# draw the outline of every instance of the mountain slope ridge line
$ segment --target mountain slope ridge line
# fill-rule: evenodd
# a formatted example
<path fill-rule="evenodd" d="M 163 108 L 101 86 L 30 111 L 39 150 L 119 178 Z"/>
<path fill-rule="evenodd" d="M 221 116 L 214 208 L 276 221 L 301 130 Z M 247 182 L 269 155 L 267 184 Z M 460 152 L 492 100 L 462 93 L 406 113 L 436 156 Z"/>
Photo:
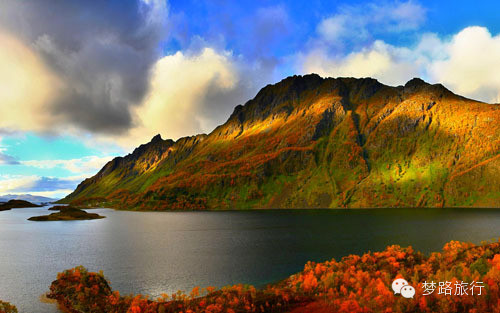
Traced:
<path fill-rule="evenodd" d="M 113 208 L 146 210 L 207 209 L 383 207 L 410 207 L 483 206 L 500 207 L 500 159 L 491 160 L 485 167 L 474 167 L 500 153 L 500 106 L 468 99 L 453 93 L 440 84 L 431 85 L 418 78 L 412 79 L 403 86 L 391 87 L 370 78 L 324 78 L 312 74 L 290 77 L 261 89 L 254 98 L 236 107 L 226 122 L 217 127 L 210 133 L 164 141 L 159 134 L 127 156 L 115 158 L 107 164 L 94 176 L 85 180 L 61 202 L 77 204 L 108 206 Z M 468 169 L 461 179 L 450 179 Z"/>

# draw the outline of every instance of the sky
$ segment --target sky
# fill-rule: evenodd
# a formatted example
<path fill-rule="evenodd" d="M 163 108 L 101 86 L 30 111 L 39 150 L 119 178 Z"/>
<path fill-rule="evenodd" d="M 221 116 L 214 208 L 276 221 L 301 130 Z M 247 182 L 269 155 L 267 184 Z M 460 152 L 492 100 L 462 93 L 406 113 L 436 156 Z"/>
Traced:
<path fill-rule="evenodd" d="M 282 1 L 258 0 L 248 1 L 214 0 L 117 0 L 101 1 L 1 0 L 0 5 L 0 195 L 25 193 L 60 198 L 71 192 L 82 180 L 93 175 L 110 159 L 128 153 L 157 134 L 172 139 L 209 132 L 228 118 L 235 106 L 253 98 L 260 88 L 289 76 L 316 73 L 324 77 L 372 77 L 388 85 L 402 85 L 413 77 L 419 77 L 431 83 L 441 83 L 456 93 L 489 103 L 500 103 L 500 21 L 497 16 L 500 9 L 499 1 L 346 1 L 332 0 Z"/>

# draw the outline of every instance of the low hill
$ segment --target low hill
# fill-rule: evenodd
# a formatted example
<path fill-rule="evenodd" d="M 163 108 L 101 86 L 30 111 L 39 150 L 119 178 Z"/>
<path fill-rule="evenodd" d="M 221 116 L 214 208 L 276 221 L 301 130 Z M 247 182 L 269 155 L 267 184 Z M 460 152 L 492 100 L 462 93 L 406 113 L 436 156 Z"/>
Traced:
<path fill-rule="evenodd" d="M 89 213 L 81 209 L 69 206 L 54 206 L 48 210 L 55 211 L 60 211 L 58 212 L 47 215 L 30 217 L 28 220 L 33 221 L 59 221 L 82 220 L 88 220 L 106 218 L 96 213 Z"/>
<path fill-rule="evenodd" d="M 274 85 L 268 85 L 244 105 L 238 105 L 227 121 L 210 133 L 174 140 L 164 140 L 158 135 L 126 156 L 116 158 L 108 163 L 94 176 L 85 180 L 61 202 L 67 203 L 108 206 L 127 209 L 204 209 L 378 207 L 453 207 L 457 206 L 500 207 L 500 105 L 471 100 L 455 94 L 439 84 L 432 85 L 416 78 L 399 87 L 387 86 L 373 79 L 325 78 L 313 74 L 289 77 Z"/>
<path fill-rule="evenodd" d="M 9 210 L 15 208 L 25 208 L 36 207 L 40 207 L 40 205 L 34 204 L 27 201 L 21 200 L 9 200 L 8 202 L 0 204 L 0 211 Z"/>

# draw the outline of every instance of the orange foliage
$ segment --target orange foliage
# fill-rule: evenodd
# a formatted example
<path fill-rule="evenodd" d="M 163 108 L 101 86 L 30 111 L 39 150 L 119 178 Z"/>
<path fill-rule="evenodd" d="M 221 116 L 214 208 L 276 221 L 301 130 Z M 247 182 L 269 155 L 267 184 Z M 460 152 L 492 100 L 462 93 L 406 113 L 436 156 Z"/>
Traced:
<path fill-rule="evenodd" d="M 0 300 L 0 313 L 17 313 L 18 311 L 16 307 L 7 302 L 4 302 Z"/>
<path fill-rule="evenodd" d="M 453 241 L 445 245 L 442 252 L 436 252 L 426 256 L 410 247 L 390 246 L 383 251 L 345 257 L 339 262 L 333 260 L 321 263 L 308 262 L 302 271 L 277 284 L 270 285 L 263 289 L 240 285 L 230 286 L 218 290 L 212 287 L 202 289 L 195 287 L 188 296 L 181 292 L 152 301 L 142 295 L 122 297 L 118 292 L 112 292 L 102 274 L 88 273 L 84 268 L 80 267 L 60 273 L 57 280 L 51 284 L 49 297 L 56 299 L 64 312 L 77 312 L 75 309 L 92 312 L 122 312 L 127 313 L 160 312 L 297 312 L 500 312 L 500 242 L 485 244 L 478 246 L 468 243 Z M 437 288 L 432 294 L 424 295 L 424 282 L 450 282 L 452 287 L 464 282 L 482 282 L 481 294 L 477 288 L 474 295 L 449 295 L 439 294 Z M 404 278 L 417 290 L 413 299 L 407 299 L 393 292 L 391 288 L 392 281 L 397 278 Z"/>

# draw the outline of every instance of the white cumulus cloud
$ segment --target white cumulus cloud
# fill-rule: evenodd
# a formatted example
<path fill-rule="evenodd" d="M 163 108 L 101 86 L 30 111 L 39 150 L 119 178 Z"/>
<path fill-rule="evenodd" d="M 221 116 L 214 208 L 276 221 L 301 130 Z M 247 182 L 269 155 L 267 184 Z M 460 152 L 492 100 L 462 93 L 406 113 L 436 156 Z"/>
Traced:
<path fill-rule="evenodd" d="M 500 76 L 497 71 L 500 67 L 500 34 L 494 36 L 489 32 L 487 28 L 474 26 L 476 27 L 468 27 L 453 36 L 450 41 L 445 42 L 443 51 L 446 55 L 445 59 L 436 61 L 431 63 L 428 68 L 430 77 L 435 81 L 439 81 L 450 87 L 455 91 L 466 96 L 490 102 L 500 102 Z"/>
<path fill-rule="evenodd" d="M 298 58 L 304 73 L 316 73 L 322 76 L 341 77 L 373 77 L 379 79 L 381 82 L 392 85 L 397 85 L 405 81 L 409 77 L 419 76 L 419 67 L 408 59 L 409 55 L 407 49 L 399 49 L 380 41 L 376 41 L 372 46 L 343 56 L 330 56 L 325 50 L 321 49 L 313 50 L 306 55 Z"/>
<path fill-rule="evenodd" d="M 36 160 L 20 161 L 21 164 L 28 166 L 44 169 L 49 169 L 58 167 L 63 168 L 73 173 L 85 175 L 91 174 L 92 175 L 101 169 L 106 163 L 110 161 L 113 157 L 109 156 L 104 157 L 92 156 L 86 156 L 86 157 L 64 160 Z"/>
<path fill-rule="evenodd" d="M 14 175 L 16 176 L 8 175 L 0 175 L 0 194 L 4 194 L 14 192 L 21 190 L 28 189 L 34 186 L 39 177 L 34 175 L 32 176 L 26 176 Z"/>
<path fill-rule="evenodd" d="M 373 77 L 388 85 L 400 85 L 414 77 L 420 77 L 432 83 L 441 83 L 456 93 L 471 98 L 487 102 L 500 102 L 500 77 L 497 70 L 500 66 L 500 35 L 492 35 L 486 27 L 470 26 L 451 36 L 443 38 L 433 33 L 426 33 L 421 35 L 416 43 L 410 46 L 395 46 L 380 40 L 375 41 L 367 46 L 346 54 L 330 53 L 329 49 L 324 47 L 317 47 L 297 56 L 298 71 L 304 73 L 317 73 L 323 76 Z"/>
<path fill-rule="evenodd" d="M 0 129 L 13 130 L 23 130 L 46 131 L 49 124 L 53 122 L 53 118 L 46 108 L 47 104 L 55 99 L 58 86 L 60 86 L 60 81 L 45 65 L 41 59 L 31 48 L 20 41 L 10 34 L 0 31 Z"/>
<path fill-rule="evenodd" d="M 136 112 L 140 127 L 131 133 L 144 131 L 164 134 L 167 138 L 178 138 L 187 134 L 194 134 L 204 132 L 212 125 L 204 118 L 202 110 L 204 96 L 209 92 L 209 88 L 229 91 L 237 85 L 238 75 L 229 55 L 220 54 L 211 48 L 206 48 L 196 55 L 187 55 L 181 52 L 161 58 L 155 65 L 150 83 L 150 91 L 142 105 L 137 108 Z"/>
<path fill-rule="evenodd" d="M 220 51 L 206 46 L 198 51 L 179 52 L 161 57 L 154 66 L 149 84 L 149 91 L 144 100 L 134 111 L 135 125 L 126 136 L 114 139 L 124 147 L 134 147 L 149 140 L 153 135 L 160 134 L 165 138 L 177 139 L 181 137 L 210 132 L 217 126 L 225 121 L 237 105 L 245 102 L 255 95 L 258 89 L 264 86 L 271 78 L 273 70 L 268 70 L 265 64 L 255 63 L 248 64 L 238 57 L 227 51 Z"/>
<path fill-rule="evenodd" d="M 37 195 L 50 197 L 61 198 L 73 191 L 77 184 L 85 177 L 79 176 L 61 178 L 51 177 L 43 177 L 35 175 L 0 175 L 0 195 L 9 194 L 23 194 L 28 193 L 33 195 Z"/>

